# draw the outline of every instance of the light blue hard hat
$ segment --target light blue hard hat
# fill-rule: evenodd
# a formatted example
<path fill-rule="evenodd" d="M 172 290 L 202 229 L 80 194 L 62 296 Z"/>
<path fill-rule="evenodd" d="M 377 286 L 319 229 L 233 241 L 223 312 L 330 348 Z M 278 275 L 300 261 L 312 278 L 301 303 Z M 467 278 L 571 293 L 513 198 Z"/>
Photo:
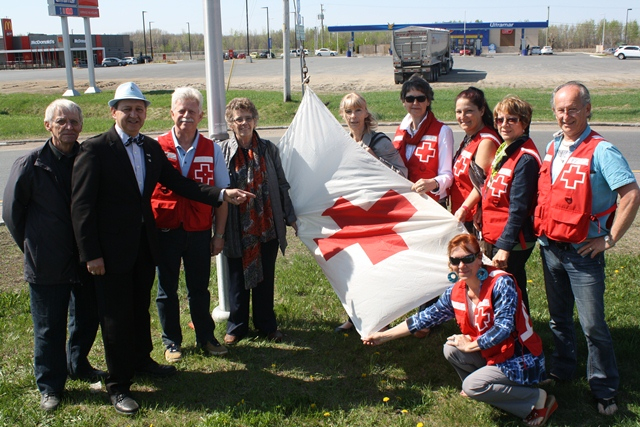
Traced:
<path fill-rule="evenodd" d="M 150 101 L 145 98 L 140 89 L 134 82 L 127 82 L 122 84 L 117 88 L 113 99 L 108 102 L 109 107 L 115 107 L 119 101 L 128 99 L 131 100 L 139 100 L 144 101 L 146 106 L 150 105 Z"/>

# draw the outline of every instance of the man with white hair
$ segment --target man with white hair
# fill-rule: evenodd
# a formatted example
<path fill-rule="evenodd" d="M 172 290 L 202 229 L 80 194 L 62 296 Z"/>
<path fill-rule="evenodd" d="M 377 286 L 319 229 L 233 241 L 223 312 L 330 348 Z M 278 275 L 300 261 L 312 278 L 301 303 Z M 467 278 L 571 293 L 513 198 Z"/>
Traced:
<path fill-rule="evenodd" d="M 15 161 L 4 192 L 3 217 L 10 233 L 24 254 L 24 280 L 29 283 L 31 313 L 34 325 L 34 371 L 41 398 L 40 408 L 46 411 L 53 411 L 59 406 L 67 377 L 95 382 L 106 374 L 91 367 L 87 358 L 96 336 L 98 324 L 92 280 L 85 267 L 80 265 L 78 251 L 74 237 L 70 212 L 72 166 L 79 149 L 78 138 L 83 126 L 82 111 L 78 105 L 68 99 L 56 99 L 45 110 L 44 126 L 52 135 L 45 144 Z M 70 334 L 66 350 L 67 320 Z"/>
<path fill-rule="evenodd" d="M 196 336 L 196 345 L 208 355 L 222 355 L 228 352 L 214 336 L 215 324 L 210 313 L 210 293 L 208 288 L 210 279 L 211 257 L 219 254 L 224 246 L 224 236 L 228 207 L 226 201 L 216 208 L 178 195 L 159 183 L 152 196 L 151 203 L 159 233 L 160 255 L 158 266 L 158 286 L 156 302 L 163 331 L 162 339 L 166 348 L 165 357 L 168 362 L 176 362 L 182 359 L 182 333 L 180 323 L 180 309 L 178 292 L 181 259 L 184 267 L 190 313 Z M 170 131 L 160 136 L 158 141 L 170 163 L 186 177 L 198 182 L 225 188 L 229 186 L 229 176 L 220 147 L 211 140 L 198 132 L 198 125 L 203 117 L 202 94 L 192 87 L 178 87 L 172 95 L 171 116 L 175 125 Z"/>

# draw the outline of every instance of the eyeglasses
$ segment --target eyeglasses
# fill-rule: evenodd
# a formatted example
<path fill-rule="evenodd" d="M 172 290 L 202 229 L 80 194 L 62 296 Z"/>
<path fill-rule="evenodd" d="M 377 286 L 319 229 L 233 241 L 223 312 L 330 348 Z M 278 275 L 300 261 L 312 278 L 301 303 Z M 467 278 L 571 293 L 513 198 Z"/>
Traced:
<path fill-rule="evenodd" d="M 516 124 L 520 121 L 520 117 L 496 117 L 495 122 L 497 125 L 501 125 L 506 122 L 506 124 L 512 125 Z"/>
<path fill-rule="evenodd" d="M 74 128 L 82 125 L 82 123 L 78 121 L 73 119 L 69 120 L 65 118 L 61 118 L 54 121 L 54 123 L 58 126 L 62 127 L 66 127 L 68 123 L 69 124 Z"/>
<path fill-rule="evenodd" d="M 572 117 L 574 117 L 582 111 L 582 109 L 579 109 L 572 108 L 568 109 L 556 109 L 554 110 L 556 115 L 564 115 Z"/>
<path fill-rule="evenodd" d="M 457 266 L 462 262 L 467 265 L 470 264 L 475 261 L 479 254 L 477 253 L 475 254 L 470 254 L 463 257 L 449 257 L 449 261 L 452 266 Z"/>
<path fill-rule="evenodd" d="M 248 123 L 249 123 L 253 121 L 255 117 L 251 116 L 246 116 L 244 117 L 237 117 L 232 120 L 237 124 Z"/>
<path fill-rule="evenodd" d="M 422 103 L 426 101 L 427 100 L 427 96 L 426 95 L 423 95 L 419 96 L 407 96 L 404 98 L 405 102 L 412 104 L 417 100 L 420 103 Z"/>

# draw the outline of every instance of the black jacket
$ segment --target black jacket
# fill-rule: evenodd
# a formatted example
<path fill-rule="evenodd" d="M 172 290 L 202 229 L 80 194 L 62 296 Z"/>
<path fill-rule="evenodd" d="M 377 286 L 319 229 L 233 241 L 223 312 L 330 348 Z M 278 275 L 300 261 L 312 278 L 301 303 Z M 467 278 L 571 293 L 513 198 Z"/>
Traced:
<path fill-rule="evenodd" d="M 27 282 L 42 285 L 79 282 L 79 259 L 72 226 L 70 211 L 70 190 L 65 191 L 63 182 L 55 164 L 57 160 L 50 146 L 50 139 L 45 145 L 16 160 L 12 167 L 4 192 L 3 203 L 3 218 L 10 233 L 24 254 L 24 278 Z"/>

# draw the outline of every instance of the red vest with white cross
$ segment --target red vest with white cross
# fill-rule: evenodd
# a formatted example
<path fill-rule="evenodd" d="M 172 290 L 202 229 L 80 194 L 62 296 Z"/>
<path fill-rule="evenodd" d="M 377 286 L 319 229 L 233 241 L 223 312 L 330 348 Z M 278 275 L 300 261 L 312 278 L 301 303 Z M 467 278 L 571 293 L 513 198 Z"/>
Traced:
<path fill-rule="evenodd" d="M 604 138 L 592 130 L 585 140 L 580 143 L 567 160 L 561 171 L 553 184 L 551 177 L 554 153 L 554 144 L 550 144 L 540 170 L 538 185 L 538 198 L 534 216 L 534 233 L 539 236 L 544 235 L 550 239 L 562 242 L 579 243 L 586 239 L 591 221 L 599 221 L 600 217 L 613 213 L 617 206 L 615 202 L 607 211 L 592 215 L 592 190 L 590 182 L 591 164 L 596 147 Z"/>
<path fill-rule="evenodd" d="M 482 196 L 482 230 L 483 238 L 491 244 L 495 244 L 501 235 L 509 216 L 509 203 L 510 191 L 515 168 L 519 160 L 524 154 L 528 154 L 534 157 L 540 165 L 540 159 L 537 148 L 530 137 L 521 147 L 506 160 L 498 172 L 493 178 L 489 177 L 486 181 Z M 521 231 L 519 238 L 521 245 L 525 246 L 524 238 Z"/>
<path fill-rule="evenodd" d="M 394 137 L 393 144 L 400 154 L 404 162 L 408 169 L 408 180 L 414 183 L 420 179 L 430 179 L 435 178 L 438 174 L 439 165 L 438 148 L 439 136 L 443 123 L 434 118 L 432 111 L 427 113 L 431 116 L 426 119 L 430 121 L 425 129 L 415 150 L 409 159 L 406 158 L 406 147 L 405 136 L 408 130 L 398 128 Z M 435 200 L 438 201 L 440 197 L 429 192 L 428 195 Z"/>
<path fill-rule="evenodd" d="M 474 188 L 469 175 L 469 165 L 473 160 L 478 149 L 479 145 L 482 140 L 489 139 L 495 144 L 495 148 L 499 147 L 501 141 L 496 132 L 485 126 L 474 137 L 460 153 L 457 158 L 453 166 L 453 172 L 454 178 L 452 186 L 450 187 L 451 203 L 451 212 L 455 213 L 461 206 Z M 474 206 L 467 214 L 465 221 L 472 221 L 474 215 L 478 207 Z"/>
<path fill-rule="evenodd" d="M 488 277 L 482 283 L 478 302 L 472 314 L 474 318 L 475 326 L 470 323 L 467 300 L 467 287 L 465 282 L 461 280 L 454 284 L 451 294 L 451 299 L 456 319 L 462 333 L 470 336 L 473 341 L 493 327 L 495 319 L 492 295 L 494 287 L 498 278 L 509 274 L 504 271 L 485 266 L 489 272 Z M 514 355 L 516 338 L 535 356 L 539 356 L 543 350 L 541 338 L 534 332 L 532 322 L 522 299 L 520 290 L 516 284 L 515 288 L 518 295 L 517 302 L 517 309 L 515 315 L 515 330 L 509 337 L 499 344 L 481 351 L 482 356 L 486 360 L 488 365 L 493 365 L 506 361 Z"/>
<path fill-rule="evenodd" d="M 187 199 L 176 194 L 166 187 L 158 183 L 152 195 L 151 202 L 157 228 L 175 229 L 182 225 L 185 231 L 203 231 L 211 228 L 213 208 L 209 205 Z M 213 141 L 200 134 L 192 164 L 186 178 L 209 185 L 214 185 L 214 152 Z M 158 141 L 169 161 L 177 170 L 181 170 L 172 131 L 158 137 Z"/>

